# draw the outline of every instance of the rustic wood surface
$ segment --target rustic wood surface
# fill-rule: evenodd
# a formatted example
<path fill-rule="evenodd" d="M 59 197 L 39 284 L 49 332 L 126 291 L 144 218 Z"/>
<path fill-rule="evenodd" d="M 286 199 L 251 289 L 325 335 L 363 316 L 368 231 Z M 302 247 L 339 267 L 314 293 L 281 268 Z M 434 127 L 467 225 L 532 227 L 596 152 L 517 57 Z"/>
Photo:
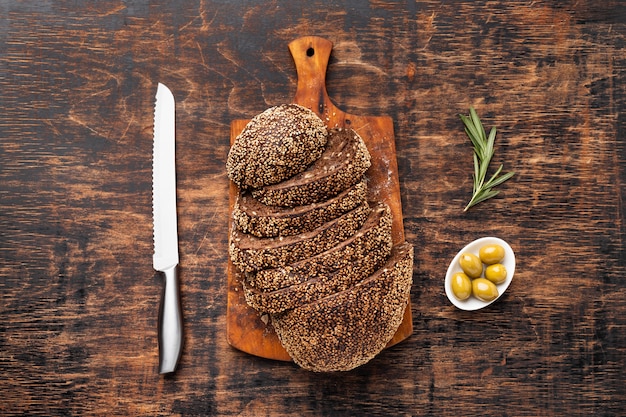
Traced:
<path fill-rule="evenodd" d="M 626 413 L 626 140 L 626 6 L 623 1 L 299 1 L 0 1 L 0 415 L 375 415 L 612 416 Z M 406 238 L 417 246 L 412 293 L 413 335 L 353 372 L 331 375 L 309 373 L 288 362 L 260 359 L 231 348 L 225 338 L 228 201 L 229 184 L 224 170 L 232 119 L 247 119 L 270 106 L 292 100 L 298 76 L 286 45 L 305 34 L 324 37 L 334 44 L 326 78 L 328 93 L 341 110 L 352 114 L 389 115 L 394 122 Z M 152 268 L 151 170 L 153 96 L 159 81 L 169 86 L 177 100 L 177 157 L 182 296 L 186 342 L 177 374 L 158 376 L 157 317 L 161 280 Z M 488 234 L 503 237 L 513 246 L 518 260 L 515 278 L 506 294 L 489 308 L 472 313 L 459 311 L 448 302 L 442 284 L 448 261 L 469 241 Z M 495 161 L 518 174 L 501 187 L 501 195 L 463 213 L 471 192 L 471 149 L 457 114 L 466 112 L 474 105 L 488 127 L 498 126 Z"/>

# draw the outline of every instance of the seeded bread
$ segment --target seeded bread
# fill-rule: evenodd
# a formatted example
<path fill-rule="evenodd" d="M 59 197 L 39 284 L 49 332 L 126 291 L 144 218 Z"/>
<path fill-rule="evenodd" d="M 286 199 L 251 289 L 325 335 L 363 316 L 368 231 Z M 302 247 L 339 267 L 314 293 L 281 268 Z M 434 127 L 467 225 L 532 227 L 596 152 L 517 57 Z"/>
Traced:
<path fill-rule="evenodd" d="M 323 202 L 290 208 L 275 206 L 267 206 L 261 203 L 248 193 L 239 194 L 233 210 L 234 225 L 243 233 L 249 233 L 258 237 L 265 237 L 288 236 L 310 231 L 333 219 L 365 202 L 367 197 L 367 182 L 363 178 L 360 182 L 336 196 Z"/>
<path fill-rule="evenodd" d="M 272 323 L 281 343 L 295 362 L 304 369 L 320 372 L 347 371 L 367 362 L 380 352 L 392 338 L 402 321 L 405 308 L 408 302 L 412 282 L 413 248 L 409 243 L 403 243 L 393 249 L 388 261 L 383 267 L 361 282 L 345 290 L 285 312 L 271 315 Z"/>
<path fill-rule="evenodd" d="M 260 291 L 256 288 L 250 286 L 243 282 L 244 295 L 247 303 L 260 312 L 277 313 L 309 303 L 337 292 L 343 291 L 374 272 L 384 264 L 390 252 L 387 246 L 381 245 L 373 250 L 365 253 L 354 261 L 342 268 L 326 274 L 319 274 L 315 277 L 305 282 L 274 291 Z"/>
<path fill-rule="evenodd" d="M 231 147 L 226 164 L 228 176 L 233 181 L 242 189 L 256 188 L 280 182 L 305 170 L 308 166 L 319 158 L 324 150 L 327 140 L 327 130 L 322 120 L 312 111 L 304 107 L 294 104 L 285 104 L 268 109 L 254 117 L 237 137 Z"/>
<path fill-rule="evenodd" d="M 371 164 L 370 155 L 362 138 L 353 129 L 330 129 L 328 133 L 328 141 L 324 153 L 315 162 L 302 172 L 287 180 L 260 188 L 252 191 L 253 196 L 265 205 L 291 206 L 300 206 L 322 201 L 334 196 L 358 182 Z"/>
<path fill-rule="evenodd" d="M 372 210 L 368 218 L 361 228 L 352 236 L 339 244 L 315 256 L 278 268 L 262 270 L 252 274 L 247 274 L 245 281 L 247 287 L 254 288 L 258 291 L 270 292 L 309 281 L 319 275 L 328 275 L 339 269 L 348 267 L 352 263 L 357 262 L 360 257 L 370 252 L 383 253 L 387 256 L 391 250 L 392 244 L 392 219 L 389 207 L 383 203 L 372 204 Z"/>
<path fill-rule="evenodd" d="M 363 203 L 354 209 L 336 218 L 309 232 L 293 236 L 266 238 L 260 238 L 247 234 L 241 233 L 236 227 L 232 227 L 229 246 L 230 257 L 234 265 L 244 272 L 251 272 L 263 269 L 281 267 L 318 254 L 329 249 L 354 235 L 366 220 L 371 209 L 367 203 Z"/>

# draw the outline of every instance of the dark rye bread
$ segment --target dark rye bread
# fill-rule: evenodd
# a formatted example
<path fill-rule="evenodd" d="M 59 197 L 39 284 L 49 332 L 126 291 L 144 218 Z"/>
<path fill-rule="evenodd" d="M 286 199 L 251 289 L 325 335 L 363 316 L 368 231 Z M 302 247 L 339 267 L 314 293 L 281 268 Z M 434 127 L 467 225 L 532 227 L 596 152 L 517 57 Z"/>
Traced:
<path fill-rule="evenodd" d="M 336 218 L 309 232 L 292 236 L 265 238 L 259 238 L 249 234 L 242 233 L 235 227 L 231 228 L 229 247 L 230 257 L 234 265 L 244 272 L 251 272 L 263 269 L 280 267 L 310 257 L 327 250 L 354 235 L 366 220 L 371 210 L 367 203 L 363 203 L 352 210 Z"/>
<path fill-rule="evenodd" d="M 323 202 L 290 208 L 264 205 L 247 193 L 239 194 L 233 210 L 234 225 L 243 233 L 249 233 L 258 237 L 265 237 L 288 236 L 310 231 L 333 219 L 365 202 L 367 197 L 367 181 L 363 178 L 360 182 L 330 199 Z"/>
<path fill-rule="evenodd" d="M 240 189 L 256 188 L 280 182 L 303 171 L 312 163 L 320 157 L 325 148 L 327 140 L 327 130 L 322 120 L 312 111 L 304 107 L 294 104 L 285 104 L 270 108 L 254 117 L 237 137 L 230 149 L 226 166 L 229 178 L 238 185 Z"/>
<path fill-rule="evenodd" d="M 392 218 L 390 208 L 385 203 L 375 203 L 368 218 L 359 230 L 352 236 L 333 247 L 312 257 L 278 268 L 261 270 L 253 274 L 247 274 L 245 282 L 248 288 L 254 288 L 258 291 L 270 292 L 309 281 L 319 275 L 327 275 L 337 270 L 345 268 L 368 252 L 384 252 L 388 254 L 391 250 L 392 244 Z"/>
<path fill-rule="evenodd" d="M 260 188 L 252 191 L 253 196 L 265 205 L 275 205 L 288 207 L 305 205 L 326 200 L 358 182 L 371 164 L 370 154 L 362 138 L 353 129 L 330 129 L 328 133 L 328 140 L 325 151 L 319 159 L 302 172 L 287 180 Z"/>
<path fill-rule="evenodd" d="M 313 302 L 278 314 L 270 315 L 272 323 L 282 345 L 297 364 L 303 368 L 313 371 L 322 372 L 347 371 L 368 362 L 382 350 L 392 338 L 401 322 L 409 297 L 412 282 L 413 246 L 406 242 L 394 247 L 386 264 L 372 275 L 344 291 L 336 293 Z"/>
<path fill-rule="evenodd" d="M 247 303 L 259 312 L 274 313 L 279 313 L 314 301 L 337 292 L 344 291 L 359 281 L 367 277 L 383 265 L 389 256 L 392 246 L 381 244 L 342 268 L 326 274 L 320 274 L 307 281 L 274 291 L 260 291 L 256 288 L 250 286 L 243 282 L 244 295 Z"/>

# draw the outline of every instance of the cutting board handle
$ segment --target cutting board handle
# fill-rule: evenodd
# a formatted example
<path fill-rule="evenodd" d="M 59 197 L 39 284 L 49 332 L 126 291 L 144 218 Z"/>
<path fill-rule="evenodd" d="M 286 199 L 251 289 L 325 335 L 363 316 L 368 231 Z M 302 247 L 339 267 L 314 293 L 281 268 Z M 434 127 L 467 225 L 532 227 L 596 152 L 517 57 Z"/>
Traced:
<path fill-rule="evenodd" d="M 294 103 L 301 105 L 310 109 L 317 113 L 322 119 L 328 122 L 331 118 L 335 120 L 344 118 L 336 116 L 343 114 L 331 101 L 327 93 L 325 82 L 326 73 L 331 52 L 333 47 L 333 43 L 323 38 L 312 36 L 305 36 L 297 39 L 291 42 L 288 46 L 294 60 L 298 77 L 296 93 L 294 99 Z"/>

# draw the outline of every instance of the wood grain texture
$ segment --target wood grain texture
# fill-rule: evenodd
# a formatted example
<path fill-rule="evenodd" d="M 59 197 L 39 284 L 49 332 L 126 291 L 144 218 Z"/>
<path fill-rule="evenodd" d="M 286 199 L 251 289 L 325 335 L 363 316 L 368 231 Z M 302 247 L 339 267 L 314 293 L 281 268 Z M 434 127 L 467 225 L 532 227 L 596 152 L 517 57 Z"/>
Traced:
<path fill-rule="evenodd" d="M 394 133 L 392 120 L 387 116 L 364 116 L 348 114 L 339 109 L 331 100 L 326 90 L 325 80 L 328 62 L 332 49 L 332 42 L 320 37 L 306 36 L 294 40 L 289 43 L 289 50 L 294 60 L 298 77 L 296 93 L 292 102 L 310 109 L 316 113 L 329 128 L 351 128 L 358 132 L 368 148 L 372 161 L 371 165 L 366 174 L 368 182 L 368 200 L 385 202 L 389 206 L 392 216 L 392 239 L 394 244 L 399 244 L 405 241 Z M 282 347 L 267 314 L 260 314 L 247 304 L 243 292 L 241 272 L 229 261 L 227 269 L 228 292 L 226 320 L 226 335 L 230 345 L 247 353 L 269 359 L 290 360 L 290 356 Z M 392 346 L 406 339 L 413 333 L 410 299 L 402 321 L 387 347 Z M 231 123 L 230 145 L 247 125 L 248 120 L 236 120 Z M 232 214 L 238 191 L 234 182 L 229 189 L 230 210 Z M 233 227 L 231 218 L 229 228 Z"/>
<path fill-rule="evenodd" d="M 626 7 L 622 1 L 340 1 L 177 1 L 39 2 L 27 1 L 0 3 L 0 415 L 489 415 L 500 416 L 623 415 L 626 408 L 626 207 Z M 228 199 L 229 185 L 224 166 L 229 146 L 230 123 L 294 98 L 298 78 L 285 44 L 304 35 L 322 36 L 334 43 L 326 78 L 327 92 L 346 114 L 389 115 L 394 124 L 405 234 L 416 246 L 414 285 L 412 292 L 413 335 L 357 370 L 337 376 L 304 372 L 291 363 L 257 359 L 229 347 L 225 335 Z M 152 266 L 151 183 L 152 110 L 157 81 L 170 86 L 177 101 L 177 159 L 182 298 L 186 341 L 178 373 L 165 379 L 157 374 L 157 313 L 161 283 Z M 444 297 L 443 276 L 449 260 L 465 243 L 487 234 L 505 238 L 517 253 L 517 273 L 506 295 L 487 309 L 472 313 L 457 311 Z M 494 162 L 517 172 L 497 197 L 462 213 L 471 193 L 471 153 L 458 116 L 473 105 L 487 127 L 498 126 Z"/>

